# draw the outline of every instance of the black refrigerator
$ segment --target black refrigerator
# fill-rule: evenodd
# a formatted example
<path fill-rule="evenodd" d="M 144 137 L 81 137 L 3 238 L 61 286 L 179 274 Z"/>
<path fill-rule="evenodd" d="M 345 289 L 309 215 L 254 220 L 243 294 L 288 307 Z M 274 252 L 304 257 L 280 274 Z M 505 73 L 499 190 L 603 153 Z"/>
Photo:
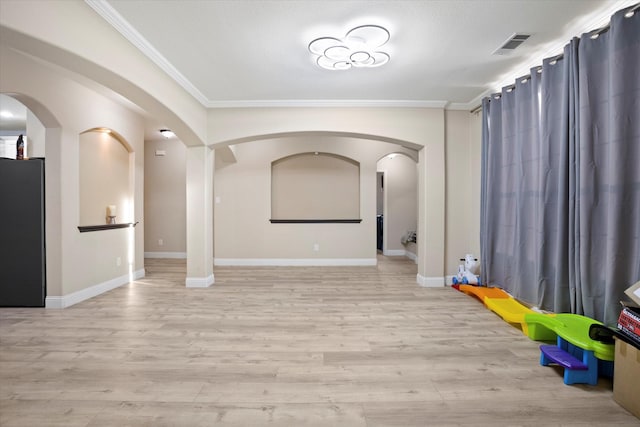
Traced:
<path fill-rule="evenodd" d="M 18 160 L 0 158 L 0 307 L 44 307 L 46 292 L 45 249 L 45 239 L 44 158 L 37 158 Z"/>

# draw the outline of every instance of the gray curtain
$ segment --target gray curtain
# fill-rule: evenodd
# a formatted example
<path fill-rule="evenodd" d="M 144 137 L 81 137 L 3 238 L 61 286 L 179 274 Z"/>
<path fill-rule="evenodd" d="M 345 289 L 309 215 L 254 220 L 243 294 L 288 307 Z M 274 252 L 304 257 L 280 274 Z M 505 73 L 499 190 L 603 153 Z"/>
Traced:
<path fill-rule="evenodd" d="M 578 178 L 578 194 L 576 199 L 578 252 L 575 264 L 576 312 L 599 319 L 608 324 L 615 324 L 620 310 L 619 302 L 622 298 L 624 289 L 640 279 L 640 9 L 631 17 L 626 17 L 623 10 L 612 17 L 610 29 L 595 39 L 583 34 L 578 50 L 579 98 L 579 152 L 577 160 Z"/>
<path fill-rule="evenodd" d="M 548 59 L 526 79 L 518 78 L 514 85 L 483 101 L 483 147 L 482 156 L 481 247 L 482 275 L 485 283 L 503 287 L 518 298 L 548 310 L 580 313 L 612 325 L 616 322 L 624 289 L 640 278 L 640 11 L 628 19 L 623 11 L 612 17 L 611 28 L 593 40 L 586 34 L 569 42 L 561 58 Z"/>
<path fill-rule="evenodd" d="M 568 153 L 566 109 L 568 104 L 565 73 L 562 61 L 545 60 L 540 74 L 538 69 L 532 69 L 530 77 L 518 79 L 514 85 L 503 89 L 501 93 L 484 102 L 483 111 L 486 120 L 484 129 L 481 231 L 482 273 L 488 284 L 502 287 L 519 298 L 532 304 L 556 311 L 570 311 L 570 304 L 567 255 L 568 251 Z"/>

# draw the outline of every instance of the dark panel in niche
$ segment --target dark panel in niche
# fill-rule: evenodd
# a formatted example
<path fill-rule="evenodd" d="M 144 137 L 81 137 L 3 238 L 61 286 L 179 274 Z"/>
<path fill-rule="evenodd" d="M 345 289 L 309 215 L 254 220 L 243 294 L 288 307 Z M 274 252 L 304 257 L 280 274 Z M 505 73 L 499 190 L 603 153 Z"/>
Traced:
<path fill-rule="evenodd" d="M 89 232 L 106 230 L 124 228 L 134 227 L 139 223 L 137 222 L 133 223 L 128 223 L 110 224 L 96 225 L 78 226 L 78 228 L 81 233 L 85 232 Z"/>
<path fill-rule="evenodd" d="M 361 223 L 362 219 L 270 219 L 269 221 L 274 224 L 289 223 L 299 223 L 303 224 L 314 223 Z"/>

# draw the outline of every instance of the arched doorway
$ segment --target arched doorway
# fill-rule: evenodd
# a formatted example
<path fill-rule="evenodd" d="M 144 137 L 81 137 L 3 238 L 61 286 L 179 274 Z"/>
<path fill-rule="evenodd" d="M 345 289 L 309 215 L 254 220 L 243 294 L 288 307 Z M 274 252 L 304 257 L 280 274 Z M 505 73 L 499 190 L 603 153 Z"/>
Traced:
<path fill-rule="evenodd" d="M 55 249 L 56 243 L 53 234 L 51 245 L 45 245 L 54 226 L 45 220 L 49 211 L 53 210 L 46 201 L 45 183 L 51 187 L 51 192 L 56 193 L 56 179 L 48 184 L 45 163 L 45 155 L 47 143 L 56 144 L 59 126 L 52 114 L 34 99 L 20 94 L 0 94 L 0 163 L 0 198 L 4 201 L 3 208 L 0 212 L 0 251 L 3 255 L 3 267 L 0 272 L 0 300 L 3 306 L 18 306 L 41 307 L 45 305 L 49 273 L 47 267 L 50 262 L 55 263 L 59 255 Z M 18 140 L 23 143 L 23 159 L 16 161 L 16 144 Z M 52 276 L 58 270 L 54 264 L 51 269 Z M 56 283 L 54 278 L 52 287 Z"/>
<path fill-rule="evenodd" d="M 417 262 L 417 250 L 416 239 L 418 223 L 418 178 L 417 159 L 404 153 L 392 152 L 379 159 L 377 163 L 377 196 L 376 211 L 378 224 L 377 231 L 377 248 L 384 256 L 405 256 Z"/>

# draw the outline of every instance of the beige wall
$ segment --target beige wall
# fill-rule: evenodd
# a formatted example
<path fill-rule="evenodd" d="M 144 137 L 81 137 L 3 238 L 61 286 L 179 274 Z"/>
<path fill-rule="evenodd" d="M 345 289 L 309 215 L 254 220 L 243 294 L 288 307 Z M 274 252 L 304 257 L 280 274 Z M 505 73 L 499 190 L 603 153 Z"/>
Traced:
<path fill-rule="evenodd" d="M 28 157 L 45 157 L 45 128 L 35 115 L 29 110 L 27 110 L 27 119 L 26 130 L 28 138 Z"/>
<path fill-rule="evenodd" d="M 478 112 L 473 114 L 469 114 L 469 132 L 468 136 L 470 157 L 469 161 L 470 179 L 469 177 L 470 199 L 470 203 L 471 209 L 467 219 L 469 222 L 469 234 L 470 238 L 469 245 L 470 251 L 479 258 L 480 254 L 480 215 L 481 193 L 481 164 L 482 142 L 482 113 Z"/>
<path fill-rule="evenodd" d="M 285 134 L 293 134 L 301 132 L 328 133 L 354 137 L 359 136 L 373 140 L 395 140 L 400 144 L 416 150 L 429 143 L 442 144 L 443 141 L 438 134 L 442 125 L 442 110 L 434 108 L 243 108 L 223 109 L 210 109 L 208 119 L 208 144 L 212 145 L 251 141 L 264 136 L 273 138 Z"/>
<path fill-rule="evenodd" d="M 179 140 L 164 140 L 145 141 L 145 192 L 144 196 L 145 210 L 145 253 L 164 253 L 164 256 L 186 256 L 186 146 Z M 164 152 L 164 155 L 156 155 L 156 151 Z"/>
<path fill-rule="evenodd" d="M 214 206 L 215 256 L 217 263 L 252 263 L 257 260 L 328 259 L 376 260 L 376 162 L 384 155 L 399 149 L 395 144 L 350 138 L 323 136 L 299 136 L 244 143 L 235 146 L 237 162 L 216 170 L 214 182 L 216 202 Z M 360 211 L 362 220 L 361 224 L 273 224 L 269 222 L 271 214 L 270 201 L 270 184 L 271 162 L 289 155 L 319 151 L 348 157 L 360 163 Z M 318 250 L 314 251 L 314 245 L 318 245 Z"/>
<path fill-rule="evenodd" d="M 466 111 L 447 111 L 446 116 L 446 213 L 446 275 L 455 275 L 461 258 L 467 253 L 471 253 L 479 257 L 480 174 L 481 130 L 479 117 Z"/>
<path fill-rule="evenodd" d="M 19 99 L 38 116 L 45 127 L 46 187 L 47 296 L 64 296 L 129 274 L 143 268 L 143 238 L 144 234 L 143 213 L 143 122 L 140 116 L 92 90 L 79 84 L 59 73 L 56 69 L 17 53 L 13 50 L 2 47 L 0 51 L 0 92 L 18 94 Z M 134 205 L 134 218 L 142 223 L 133 230 L 123 229 L 80 234 L 77 227 L 80 223 L 80 168 L 79 143 L 81 131 L 98 127 L 104 127 L 117 131 L 133 148 L 131 170 Z"/>
<path fill-rule="evenodd" d="M 416 250 L 414 242 L 403 246 L 400 238 L 409 231 L 416 231 L 418 210 L 417 202 L 418 194 L 418 175 L 416 163 L 413 159 L 405 155 L 397 154 L 392 157 L 386 156 L 377 163 L 377 170 L 384 173 L 384 247 L 385 253 L 398 255 L 398 251 L 407 251 L 415 255 Z"/>

